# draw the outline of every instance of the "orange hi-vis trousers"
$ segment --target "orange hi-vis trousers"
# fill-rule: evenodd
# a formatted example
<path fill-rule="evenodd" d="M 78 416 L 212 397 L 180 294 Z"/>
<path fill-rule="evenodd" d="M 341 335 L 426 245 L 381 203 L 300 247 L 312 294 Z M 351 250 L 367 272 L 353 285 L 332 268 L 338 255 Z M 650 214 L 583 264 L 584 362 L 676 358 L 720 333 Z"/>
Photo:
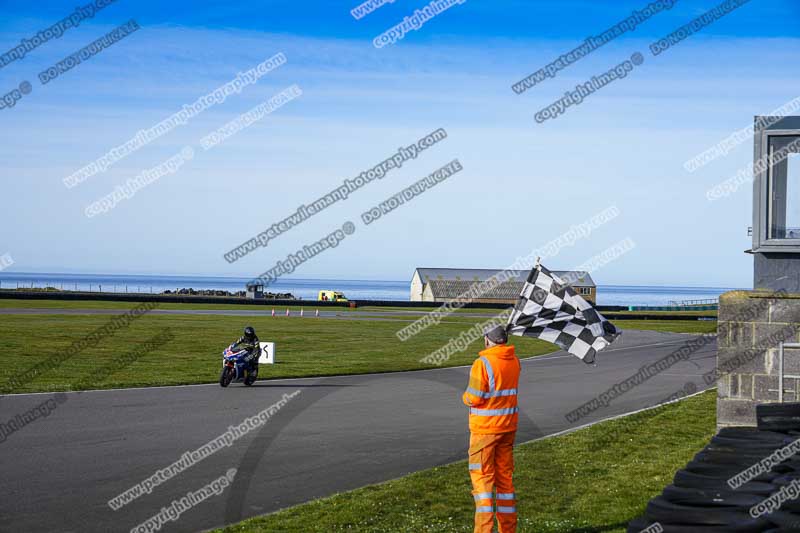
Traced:
<path fill-rule="evenodd" d="M 496 511 L 499 533 L 516 533 L 517 524 L 516 501 L 513 483 L 513 448 L 516 431 L 498 434 L 471 434 L 469 453 L 469 471 L 473 487 L 473 492 L 476 508 L 474 533 L 493 533 L 495 510 L 492 504 L 496 502 Z M 493 491 L 496 487 L 496 494 L 493 503 Z"/>

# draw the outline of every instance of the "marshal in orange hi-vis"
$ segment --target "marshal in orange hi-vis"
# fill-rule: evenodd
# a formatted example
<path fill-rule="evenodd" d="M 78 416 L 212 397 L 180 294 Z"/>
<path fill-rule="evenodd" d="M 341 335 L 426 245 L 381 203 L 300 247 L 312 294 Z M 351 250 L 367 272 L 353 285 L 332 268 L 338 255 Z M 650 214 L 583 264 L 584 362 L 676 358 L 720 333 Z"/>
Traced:
<path fill-rule="evenodd" d="M 513 482 L 513 446 L 518 424 L 517 390 L 521 366 L 513 347 L 506 345 L 505 341 L 480 352 L 471 369 L 469 385 L 462 398 L 464 403 L 469 407 L 469 424 L 471 433 L 469 455 L 469 471 L 473 487 L 473 495 L 476 507 L 475 516 L 475 533 L 492 533 L 496 511 L 499 533 L 512 533 L 516 531 L 517 518 L 516 509 L 516 498 Z"/>

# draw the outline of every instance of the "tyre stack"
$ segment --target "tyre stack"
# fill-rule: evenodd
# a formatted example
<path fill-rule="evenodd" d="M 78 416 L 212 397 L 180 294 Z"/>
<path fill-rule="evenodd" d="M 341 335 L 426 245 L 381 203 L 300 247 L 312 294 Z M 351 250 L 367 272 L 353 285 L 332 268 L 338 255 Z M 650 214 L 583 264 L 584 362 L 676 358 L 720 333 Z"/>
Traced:
<path fill-rule="evenodd" d="M 628 533 L 649 532 L 681 533 L 702 532 L 738 533 L 775 532 L 800 532 L 800 498 L 787 500 L 776 511 L 753 519 L 749 513 L 751 508 L 800 478 L 800 454 L 791 457 L 735 489 L 728 486 L 728 480 L 780 449 L 800 439 L 800 404 L 768 404 L 757 406 L 758 427 L 736 427 L 724 428 L 681 470 L 676 473 L 672 484 L 666 487 L 662 493 L 648 503 L 645 515 L 632 521 L 628 527 Z"/>

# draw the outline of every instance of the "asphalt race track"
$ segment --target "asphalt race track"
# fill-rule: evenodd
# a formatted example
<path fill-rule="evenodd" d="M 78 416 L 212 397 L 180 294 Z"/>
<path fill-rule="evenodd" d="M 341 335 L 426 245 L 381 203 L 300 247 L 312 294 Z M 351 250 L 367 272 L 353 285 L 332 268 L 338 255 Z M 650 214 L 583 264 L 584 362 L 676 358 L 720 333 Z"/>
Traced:
<path fill-rule="evenodd" d="M 232 486 L 165 525 L 160 531 L 177 532 L 201 531 L 321 497 L 465 458 L 467 446 L 467 413 L 459 398 L 467 382 L 468 367 L 427 371 L 341 377 L 290 379 L 258 382 L 255 387 L 207 385 L 69 393 L 55 411 L 11 434 L 0 445 L 0 531 L 51 532 L 127 532 L 179 498 L 223 475 L 230 467 L 239 469 Z M 692 383 L 698 391 L 706 388 L 699 376 L 715 367 L 716 342 L 711 342 L 694 354 L 622 395 L 609 405 L 572 424 L 563 415 L 636 372 L 643 365 L 670 354 L 694 337 L 682 334 L 628 330 L 611 348 L 599 354 L 597 366 L 586 365 L 574 357 L 560 352 L 524 361 L 520 387 L 520 443 L 593 421 L 655 405 Z M 167 466 L 280 399 L 298 390 L 302 391 L 265 424 L 115 512 L 108 506 L 108 500 Z M 0 421 L 5 421 L 53 396 L 50 394 L 0 396 Z M 270 375 L 265 364 L 261 376 Z"/>

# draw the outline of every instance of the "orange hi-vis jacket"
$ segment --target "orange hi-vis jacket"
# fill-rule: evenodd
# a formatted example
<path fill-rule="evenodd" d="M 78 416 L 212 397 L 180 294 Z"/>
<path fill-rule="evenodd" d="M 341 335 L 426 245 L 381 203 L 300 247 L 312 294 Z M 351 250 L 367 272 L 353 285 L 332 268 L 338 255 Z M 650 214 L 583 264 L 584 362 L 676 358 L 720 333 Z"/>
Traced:
<path fill-rule="evenodd" d="M 475 360 L 471 368 L 469 385 L 462 398 L 465 405 L 470 406 L 469 423 L 470 431 L 474 434 L 498 434 L 516 431 L 518 424 L 517 390 L 521 367 L 513 346 L 505 345 L 497 345 L 479 352 L 479 358 Z"/>

